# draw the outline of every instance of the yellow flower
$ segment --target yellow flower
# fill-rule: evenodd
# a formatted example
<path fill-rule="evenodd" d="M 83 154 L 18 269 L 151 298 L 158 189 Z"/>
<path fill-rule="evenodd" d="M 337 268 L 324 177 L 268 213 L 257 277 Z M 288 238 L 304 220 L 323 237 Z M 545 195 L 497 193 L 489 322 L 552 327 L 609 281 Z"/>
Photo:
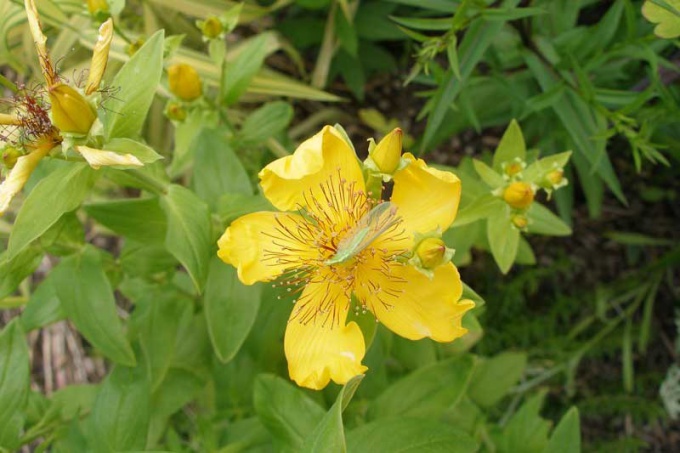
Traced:
<path fill-rule="evenodd" d="M 532 204 L 534 197 L 534 191 L 531 185 L 525 182 L 513 182 L 507 186 L 503 192 L 502 196 L 505 202 L 513 208 L 518 209 L 525 209 Z"/>
<path fill-rule="evenodd" d="M 178 63 L 168 67 L 168 78 L 170 91 L 179 98 L 185 101 L 192 101 L 201 96 L 202 90 L 202 85 L 201 80 L 196 70 L 190 65 L 182 63 Z"/>
<path fill-rule="evenodd" d="M 460 180 L 453 174 L 430 168 L 423 162 L 406 153 L 408 166 L 394 175 L 394 188 L 389 202 L 375 202 L 367 194 L 361 167 L 352 149 L 334 128 L 326 126 L 322 131 L 300 145 L 293 155 L 279 159 L 266 166 L 259 175 L 264 195 L 280 212 L 258 212 L 246 215 L 232 222 L 218 242 L 220 259 L 236 267 L 241 281 L 248 285 L 260 281 L 270 281 L 280 277 L 296 299 L 286 330 L 284 346 L 291 378 L 301 386 L 316 389 L 324 388 L 332 380 L 340 385 L 367 369 L 362 363 L 365 352 L 365 343 L 359 325 L 346 319 L 355 297 L 358 309 L 368 310 L 390 330 L 408 339 L 431 338 L 436 341 L 449 342 L 465 334 L 461 321 L 463 314 L 475 304 L 461 299 L 462 285 L 457 268 L 450 262 L 434 268 L 431 280 L 408 262 L 417 234 L 447 229 L 454 220 L 460 197 Z"/>

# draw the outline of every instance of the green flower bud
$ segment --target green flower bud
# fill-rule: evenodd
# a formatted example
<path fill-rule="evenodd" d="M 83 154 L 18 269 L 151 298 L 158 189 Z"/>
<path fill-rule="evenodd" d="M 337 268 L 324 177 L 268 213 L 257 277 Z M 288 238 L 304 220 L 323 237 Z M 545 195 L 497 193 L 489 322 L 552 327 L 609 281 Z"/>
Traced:
<path fill-rule="evenodd" d="M 210 16 L 204 21 L 198 23 L 202 32 L 203 36 L 210 39 L 214 39 L 220 36 L 224 29 L 223 25 L 219 18 L 215 16 Z"/>

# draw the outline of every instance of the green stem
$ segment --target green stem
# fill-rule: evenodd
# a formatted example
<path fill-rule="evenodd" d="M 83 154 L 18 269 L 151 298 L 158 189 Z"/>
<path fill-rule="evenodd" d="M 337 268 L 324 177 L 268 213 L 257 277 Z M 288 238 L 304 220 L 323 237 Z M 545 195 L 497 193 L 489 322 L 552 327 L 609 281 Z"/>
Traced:
<path fill-rule="evenodd" d="M 6 297 L 0 300 L 0 309 L 6 309 L 15 308 L 26 305 L 28 298 L 23 296 L 13 296 L 11 297 Z"/>
<path fill-rule="evenodd" d="M 4 76 L 0 74 L 0 84 L 11 91 L 16 94 L 19 90 L 18 87 Z"/>

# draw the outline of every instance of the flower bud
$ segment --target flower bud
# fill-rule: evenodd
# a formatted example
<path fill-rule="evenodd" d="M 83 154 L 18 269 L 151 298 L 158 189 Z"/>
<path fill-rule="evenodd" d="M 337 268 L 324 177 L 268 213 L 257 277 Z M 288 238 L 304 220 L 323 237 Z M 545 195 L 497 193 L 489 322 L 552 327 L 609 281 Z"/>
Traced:
<path fill-rule="evenodd" d="M 185 101 L 192 101 L 201 96 L 202 90 L 202 85 L 201 80 L 196 70 L 190 65 L 180 63 L 172 65 L 168 69 L 168 78 L 170 91 L 179 98 Z"/>
<path fill-rule="evenodd" d="M 547 173 L 545 177 L 546 181 L 553 187 L 558 187 L 563 183 L 564 179 L 564 173 L 563 169 L 556 169 Z"/>
<path fill-rule="evenodd" d="M 393 174 L 398 168 L 400 163 L 402 148 L 402 132 L 400 128 L 395 128 L 377 144 L 370 154 L 370 157 L 378 168 L 380 172 L 387 174 Z"/>
<path fill-rule="evenodd" d="M 88 96 L 98 89 L 108 61 L 109 51 L 113 35 L 113 19 L 109 19 L 100 26 L 98 38 L 93 50 L 93 56 L 90 64 L 90 68 L 85 92 Z"/>
<path fill-rule="evenodd" d="M 525 209 L 533 202 L 534 196 L 534 191 L 530 184 L 523 182 L 513 182 L 506 187 L 502 196 L 505 202 L 513 208 L 518 209 Z"/>
<path fill-rule="evenodd" d="M 109 11 L 109 6 L 107 0 L 87 0 L 87 5 L 89 13 L 93 16 L 98 17 L 104 15 L 108 15 Z"/>
<path fill-rule="evenodd" d="M 528 220 L 526 216 L 520 214 L 516 214 L 511 217 L 511 221 L 513 225 L 517 228 L 521 230 L 523 230 L 527 227 L 528 223 Z"/>
<path fill-rule="evenodd" d="M 444 263 L 447 249 L 445 244 L 441 239 L 432 237 L 423 239 L 418 245 L 416 249 L 416 254 L 423 268 L 431 270 Z"/>
<path fill-rule="evenodd" d="M 211 39 L 218 38 L 223 31 L 224 28 L 219 18 L 215 16 L 209 16 L 205 21 L 199 22 L 200 28 L 204 37 Z"/>
<path fill-rule="evenodd" d="M 16 148 L 7 145 L 3 151 L 2 155 L 2 159 L 3 163 L 6 168 L 11 170 L 15 165 L 19 157 L 23 155 L 21 151 Z"/>
<path fill-rule="evenodd" d="M 177 102 L 169 102 L 166 107 L 165 112 L 166 117 L 172 121 L 183 122 L 186 118 L 187 114 L 186 110 L 181 103 Z"/>
<path fill-rule="evenodd" d="M 52 123 L 62 132 L 86 135 L 89 131 L 96 118 L 96 112 L 92 106 L 78 91 L 71 87 L 62 83 L 49 87 L 49 96 L 51 105 L 52 119 Z"/>
<path fill-rule="evenodd" d="M 509 177 L 515 176 L 523 170 L 525 166 L 523 162 L 517 161 L 513 161 L 505 164 L 503 166 L 504 173 Z"/>

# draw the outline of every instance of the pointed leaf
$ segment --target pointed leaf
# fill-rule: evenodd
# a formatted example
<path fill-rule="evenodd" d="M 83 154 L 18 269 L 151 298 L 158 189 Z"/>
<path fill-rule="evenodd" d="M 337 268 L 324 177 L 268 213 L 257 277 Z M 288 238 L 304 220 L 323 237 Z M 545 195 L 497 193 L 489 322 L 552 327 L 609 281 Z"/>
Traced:
<path fill-rule="evenodd" d="M 210 264 L 204 299 L 204 310 L 211 341 L 216 354 L 223 363 L 230 361 L 236 354 L 245 340 L 253 325 L 260 305 L 261 291 L 261 286 L 258 284 L 250 286 L 243 285 L 238 279 L 236 270 L 231 266 L 225 264 L 219 258 L 214 257 Z"/>
<path fill-rule="evenodd" d="M 16 451 L 19 446 L 19 439 L 23 426 L 25 415 L 24 411 L 30 387 L 30 364 L 29 351 L 19 321 L 11 321 L 0 333 L 0 449 L 7 449 L 7 451 Z"/>
<path fill-rule="evenodd" d="M 487 236 L 492 254 L 501 271 L 505 274 L 509 271 L 514 261 L 518 251 L 520 232 L 511 222 L 506 209 L 502 209 L 487 219 Z"/>
<path fill-rule="evenodd" d="M 503 172 L 502 164 L 517 159 L 526 160 L 526 146 L 522 132 L 520 127 L 516 120 L 513 119 L 504 133 L 498 146 L 494 154 L 493 161 L 493 168 L 498 172 Z"/>
<path fill-rule="evenodd" d="M 126 365 L 134 366 L 136 362 L 132 349 L 125 336 L 117 311 L 112 288 L 104 272 L 99 252 L 92 247 L 88 246 L 83 250 L 62 260 L 53 270 L 50 276 L 56 294 L 60 302 L 64 313 L 75 325 L 83 336 L 106 356 L 115 362 Z"/>
<path fill-rule="evenodd" d="M 192 192 L 184 187 L 174 184 L 169 186 L 167 194 L 161 198 L 161 207 L 167 216 L 168 228 L 165 240 L 167 250 L 180 261 L 188 272 L 197 290 L 201 293 L 206 279 L 210 257 L 215 247 L 211 237 L 211 228 L 209 210 L 205 203 Z"/>
<path fill-rule="evenodd" d="M 351 379 L 341 390 L 336 399 L 336 401 L 317 426 L 312 434 L 308 437 L 303 446 L 302 451 L 312 453 L 321 451 L 330 452 L 346 452 L 345 437 L 342 417 L 342 413 L 350 401 L 359 385 L 364 377 L 363 375 L 358 375 Z"/>
<path fill-rule="evenodd" d="M 126 138 L 134 138 L 139 135 L 152 102 L 162 74 L 164 34 L 164 30 L 159 30 L 143 45 L 117 73 L 110 85 L 118 90 L 115 95 L 108 99 L 102 112 L 105 134 L 107 139 L 128 137 Z"/>
<path fill-rule="evenodd" d="M 85 163 L 74 163 L 69 165 L 61 166 L 40 181 L 32 190 L 22 206 L 16 219 L 9 240 L 7 254 L 7 259 L 11 259 L 56 223 L 62 215 L 77 208 L 87 195 L 94 181 L 96 173 Z"/>

